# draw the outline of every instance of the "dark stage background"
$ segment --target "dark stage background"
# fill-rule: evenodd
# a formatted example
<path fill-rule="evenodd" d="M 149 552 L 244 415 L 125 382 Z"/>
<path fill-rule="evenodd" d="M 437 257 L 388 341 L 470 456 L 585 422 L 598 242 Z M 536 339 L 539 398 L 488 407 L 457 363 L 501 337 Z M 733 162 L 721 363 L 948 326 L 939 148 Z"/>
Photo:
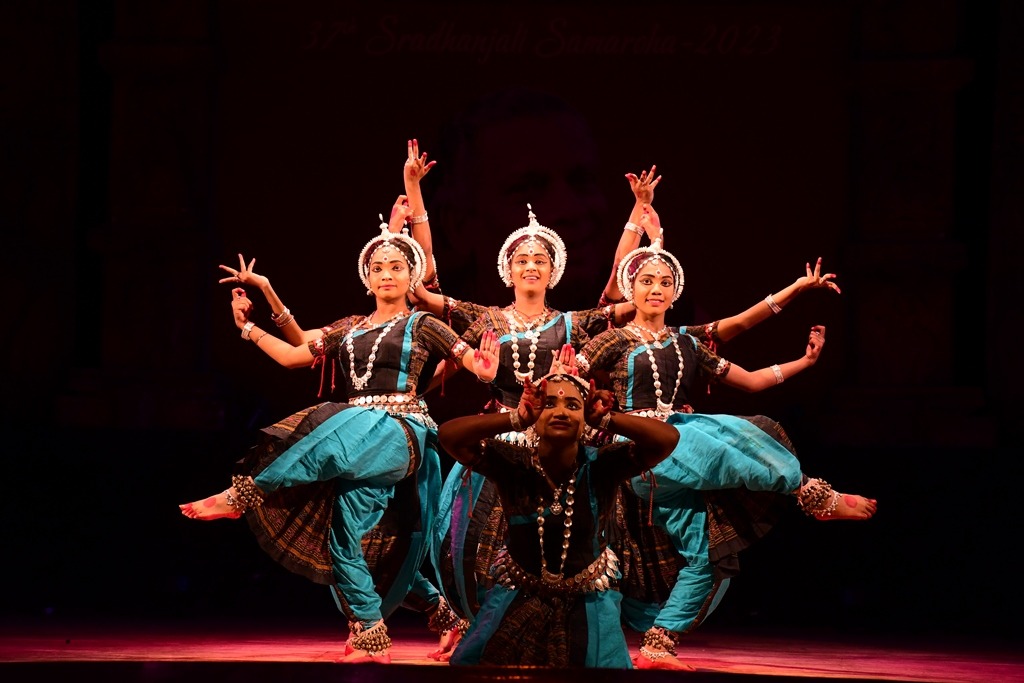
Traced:
<path fill-rule="evenodd" d="M 4 82 L 0 94 L 5 181 L 0 185 L 6 306 L 3 313 L 4 615 L 16 618 L 78 616 L 176 618 L 329 616 L 335 610 L 325 589 L 288 574 L 262 555 L 242 523 L 201 524 L 181 517 L 176 504 L 220 490 L 259 426 L 316 401 L 319 372 L 282 370 L 237 335 L 216 264 L 252 257 L 306 328 L 371 310 L 355 271 L 356 256 L 400 191 L 406 139 L 414 137 L 438 164 L 424 182 L 443 287 L 454 296 L 505 306 L 512 299 L 495 276 L 495 253 L 508 233 L 526 222 L 526 204 L 568 240 L 571 271 L 549 299 L 562 310 L 594 305 L 633 198 L 623 174 L 657 165 L 664 178 L 655 195 L 670 247 L 686 269 L 687 288 L 669 319 L 674 324 L 706 321 L 737 312 L 795 279 L 820 254 L 843 293 L 810 292 L 721 353 L 749 369 L 799 357 L 811 324 L 828 325 L 828 345 L 817 367 L 765 393 L 749 396 L 716 389 L 699 408 L 773 416 L 788 430 L 809 473 L 880 500 L 878 517 L 865 524 L 819 524 L 795 515 L 743 557 L 744 569 L 709 626 L 820 625 L 876 631 L 1018 634 L 1022 594 L 1013 552 L 1019 539 L 1021 320 L 1022 107 L 1024 11 L 1018 3 L 966 0 L 605 3 L 129 2 L 3 2 Z M 484 396 L 475 383 L 457 379 L 429 402 L 438 420 L 479 408 Z"/>

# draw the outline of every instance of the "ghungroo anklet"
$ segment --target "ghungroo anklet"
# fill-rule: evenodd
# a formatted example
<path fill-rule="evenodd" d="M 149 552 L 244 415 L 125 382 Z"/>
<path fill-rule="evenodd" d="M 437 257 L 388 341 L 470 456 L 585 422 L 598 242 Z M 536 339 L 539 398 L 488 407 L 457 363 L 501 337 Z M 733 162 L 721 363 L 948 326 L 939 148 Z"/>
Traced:
<path fill-rule="evenodd" d="M 373 655 L 381 654 L 392 646 L 392 640 L 387 633 L 387 628 L 383 620 L 368 629 L 364 629 L 361 623 L 357 622 L 350 626 L 351 634 L 348 643 L 354 650 L 361 650 Z"/>
<path fill-rule="evenodd" d="M 232 483 L 238 498 L 228 495 L 228 501 L 230 505 L 243 512 L 249 508 L 258 507 L 262 505 L 264 501 L 262 493 L 250 476 L 234 475 L 232 478 Z M 234 503 L 231 502 L 234 497 Z"/>
<path fill-rule="evenodd" d="M 436 609 L 430 617 L 428 621 L 428 628 L 435 633 L 440 633 L 451 630 L 457 627 L 460 621 L 460 617 L 451 609 L 445 599 L 441 597 Z"/>
<path fill-rule="evenodd" d="M 805 514 L 812 517 L 831 516 L 837 507 L 840 496 L 834 490 L 829 483 L 821 479 L 810 479 L 800 490 L 797 497 L 798 506 Z"/>
<path fill-rule="evenodd" d="M 668 656 L 676 656 L 675 650 L 676 638 L 675 634 L 661 627 L 655 626 L 646 631 L 642 638 L 640 650 L 641 654 L 653 660 L 659 659 Z M 650 647 L 657 648 L 653 650 L 649 649 Z"/>

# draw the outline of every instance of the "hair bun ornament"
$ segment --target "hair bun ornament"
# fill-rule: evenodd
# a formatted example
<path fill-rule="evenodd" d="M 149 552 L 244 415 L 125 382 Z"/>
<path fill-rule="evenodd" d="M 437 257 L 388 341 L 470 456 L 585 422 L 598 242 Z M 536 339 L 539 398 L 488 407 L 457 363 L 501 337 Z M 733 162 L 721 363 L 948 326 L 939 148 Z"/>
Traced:
<path fill-rule="evenodd" d="M 640 270 L 650 262 L 658 261 L 664 263 L 673 271 L 674 289 L 671 303 L 675 302 L 680 296 L 683 290 L 685 281 L 684 272 L 680 264 L 673 254 L 661 248 L 662 240 L 659 235 L 649 246 L 635 249 L 622 258 L 616 271 L 616 280 L 620 291 L 626 298 L 629 303 L 634 303 L 633 283 Z"/>
<path fill-rule="evenodd" d="M 498 253 L 497 265 L 498 273 L 506 287 L 512 287 L 511 266 L 511 259 L 516 249 L 522 244 L 532 241 L 540 245 L 551 259 L 551 272 L 547 289 L 551 289 L 557 285 L 563 275 L 567 259 L 567 252 L 563 239 L 552 229 L 539 224 L 530 204 L 527 203 L 529 224 L 512 232 L 506 239 Z"/>
<path fill-rule="evenodd" d="M 369 278 L 370 261 L 374 253 L 383 247 L 391 246 L 397 250 L 407 262 L 410 273 L 409 290 L 415 290 L 422 282 L 425 274 L 426 262 L 425 252 L 417 241 L 408 235 L 408 228 L 404 226 L 401 232 L 395 233 L 390 231 L 389 225 L 383 218 L 383 214 L 379 214 L 380 224 L 380 234 L 366 243 L 359 254 L 358 265 L 358 270 L 361 281 L 367 289 L 368 293 L 372 293 Z"/>

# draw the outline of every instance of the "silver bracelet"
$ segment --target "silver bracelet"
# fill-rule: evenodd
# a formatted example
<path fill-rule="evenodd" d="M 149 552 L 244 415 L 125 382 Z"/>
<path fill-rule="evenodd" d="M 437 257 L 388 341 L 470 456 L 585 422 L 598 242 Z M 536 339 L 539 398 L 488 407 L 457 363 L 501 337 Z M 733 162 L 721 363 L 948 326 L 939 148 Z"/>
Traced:
<path fill-rule="evenodd" d="M 624 227 L 624 230 L 627 230 L 633 232 L 642 237 L 645 233 L 644 229 L 636 223 L 631 222 L 627 222 Z"/>
<path fill-rule="evenodd" d="M 776 384 L 779 384 L 783 383 L 785 379 L 780 367 L 777 363 L 770 366 L 770 368 L 775 376 Z"/>
<path fill-rule="evenodd" d="M 411 225 L 418 224 L 428 221 L 428 212 L 424 212 L 424 214 L 417 216 L 411 216 L 405 221 Z"/>
<path fill-rule="evenodd" d="M 255 325 L 255 322 L 250 321 L 245 324 L 241 330 L 241 338 L 244 340 L 249 340 L 251 332 Z"/>
<path fill-rule="evenodd" d="M 598 428 L 603 431 L 610 431 L 610 424 L 612 416 L 612 412 L 607 412 L 601 419 L 598 424 Z"/>
<path fill-rule="evenodd" d="M 781 313 L 782 309 L 776 302 L 772 294 L 770 292 L 764 299 L 767 304 L 774 314 L 778 314 Z"/>
<path fill-rule="evenodd" d="M 263 331 L 261 335 L 259 337 L 255 338 L 254 343 L 258 346 L 260 342 L 263 338 L 269 334 L 267 331 Z"/>
<path fill-rule="evenodd" d="M 513 410 L 508 413 L 509 414 L 511 427 L 513 431 L 522 432 L 523 428 L 522 422 L 518 414 L 518 410 Z"/>

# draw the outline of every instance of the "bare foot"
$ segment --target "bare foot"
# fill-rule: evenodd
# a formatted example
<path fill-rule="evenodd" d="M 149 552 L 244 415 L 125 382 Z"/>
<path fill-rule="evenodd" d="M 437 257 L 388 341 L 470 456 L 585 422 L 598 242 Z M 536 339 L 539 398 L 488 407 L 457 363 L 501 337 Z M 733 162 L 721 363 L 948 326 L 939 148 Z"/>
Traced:
<path fill-rule="evenodd" d="M 442 662 L 449 660 L 455 647 L 461 639 L 462 633 L 458 627 L 441 632 L 438 649 L 428 654 L 428 658 Z"/>
<path fill-rule="evenodd" d="M 391 664 L 390 648 L 380 653 L 371 653 L 365 650 L 351 650 L 346 646 L 346 654 L 342 657 L 334 661 L 337 663 L 344 663 L 348 664 L 363 663 Z"/>
<path fill-rule="evenodd" d="M 833 492 L 833 500 L 826 510 L 832 510 L 814 514 L 815 518 L 822 521 L 845 519 L 852 520 L 863 520 L 870 519 L 875 513 L 877 509 L 877 501 L 858 495 Z"/>
<path fill-rule="evenodd" d="M 201 500 L 179 505 L 182 514 L 187 517 L 206 521 L 224 518 L 238 519 L 242 513 L 233 505 L 229 503 L 229 493 L 234 501 L 238 499 L 233 487 L 220 493 Z"/>
<path fill-rule="evenodd" d="M 676 656 L 668 652 L 642 647 L 638 656 L 633 658 L 634 665 L 639 669 L 659 669 L 693 671 L 698 670 L 691 665 L 683 662 Z"/>

